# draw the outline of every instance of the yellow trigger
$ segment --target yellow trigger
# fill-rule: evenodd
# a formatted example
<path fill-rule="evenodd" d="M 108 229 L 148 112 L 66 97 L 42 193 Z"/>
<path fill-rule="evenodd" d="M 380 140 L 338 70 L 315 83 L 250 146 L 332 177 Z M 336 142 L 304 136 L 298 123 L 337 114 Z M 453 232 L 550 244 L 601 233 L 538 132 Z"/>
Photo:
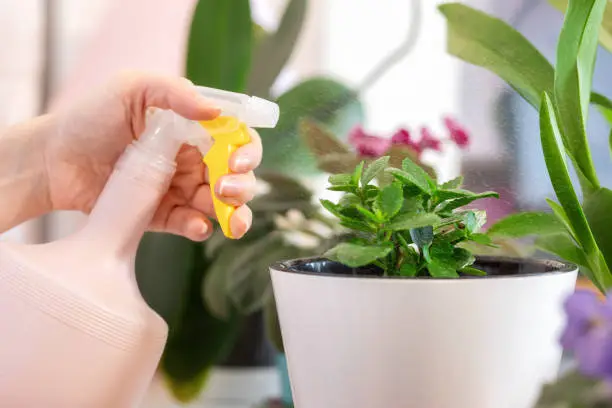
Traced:
<path fill-rule="evenodd" d="M 220 177 L 231 173 L 229 166 L 229 161 L 231 156 L 236 149 L 250 142 L 251 140 L 248 127 L 234 117 L 222 116 L 213 120 L 207 121 L 201 121 L 200 123 L 210 134 L 214 142 L 211 148 L 203 159 L 208 169 L 209 179 L 214 208 L 219 223 L 225 236 L 234 240 L 230 227 L 230 220 L 236 208 L 223 202 L 217 197 L 215 188 Z"/>

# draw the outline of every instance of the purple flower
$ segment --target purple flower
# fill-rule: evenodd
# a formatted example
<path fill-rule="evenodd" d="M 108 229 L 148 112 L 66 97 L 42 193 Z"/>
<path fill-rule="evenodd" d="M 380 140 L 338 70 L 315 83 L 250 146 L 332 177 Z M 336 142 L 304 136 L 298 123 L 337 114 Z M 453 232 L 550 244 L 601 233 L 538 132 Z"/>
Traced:
<path fill-rule="evenodd" d="M 417 152 L 417 153 L 421 153 L 420 145 L 413 140 L 409 130 L 402 128 L 397 131 L 392 137 L 391 140 L 393 145 L 398 145 L 407 147 Z"/>
<path fill-rule="evenodd" d="M 421 127 L 421 138 L 419 142 L 419 146 L 421 151 L 429 149 L 439 151 L 441 151 L 441 141 L 433 135 L 432 131 L 427 127 Z"/>
<path fill-rule="evenodd" d="M 457 146 L 461 148 L 466 148 L 469 144 L 470 139 L 468 134 L 466 130 L 455 120 L 449 117 L 444 117 L 444 123 L 450 134 L 450 138 L 454 141 Z"/>
<path fill-rule="evenodd" d="M 349 134 L 349 142 L 356 150 L 361 157 L 377 158 L 382 156 L 387 152 L 391 145 L 391 140 L 367 134 L 361 126 L 356 126 Z"/>
<path fill-rule="evenodd" d="M 561 338 L 561 344 L 563 348 L 574 353 L 581 372 L 585 375 L 612 380 L 612 297 L 608 296 L 604 302 L 598 299 L 597 294 L 589 290 L 578 290 L 565 301 L 565 310 L 567 317 L 567 324 Z"/>

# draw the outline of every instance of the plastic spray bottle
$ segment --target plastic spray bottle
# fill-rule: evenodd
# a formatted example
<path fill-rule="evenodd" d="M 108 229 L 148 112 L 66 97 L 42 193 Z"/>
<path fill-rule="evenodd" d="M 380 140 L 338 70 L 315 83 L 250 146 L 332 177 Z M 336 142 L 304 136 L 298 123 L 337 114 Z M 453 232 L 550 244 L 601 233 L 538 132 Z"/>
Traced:
<path fill-rule="evenodd" d="M 199 91 L 223 111 L 217 119 L 200 123 L 189 121 L 170 111 L 158 110 L 148 117 L 145 131 L 123 153 L 83 228 L 70 237 L 50 243 L 35 246 L 0 242 L 0 406 L 22 408 L 136 408 L 144 396 L 156 370 L 167 338 L 167 324 L 146 303 L 141 296 L 135 279 L 134 264 L 137 247 L 175 171 L 175 158 L 183 143 L 195 144 L 205 155 L 204 160 L 208 167 L 211 187 L 223 175 L 229 173 L 229 158 L 236 148 L 250 141 L 248 127 L 275 127 L 279 117 L 278 105 L 263 99 L 199 86 Z M 231 239 L 229 223 L 234 208 L 219 201 L 212 190 L 215 212 L 225 235 Z"/>

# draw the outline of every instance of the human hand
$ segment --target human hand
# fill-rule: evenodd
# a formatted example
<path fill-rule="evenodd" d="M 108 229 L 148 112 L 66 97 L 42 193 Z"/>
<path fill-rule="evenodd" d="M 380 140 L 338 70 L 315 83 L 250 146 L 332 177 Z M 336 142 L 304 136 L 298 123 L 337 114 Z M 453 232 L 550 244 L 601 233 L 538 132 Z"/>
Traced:
<path fill-rule="evenodd" d="M 78 210 L 86 213 L 90 212 L 110 175 L 116 162 L 127 146 L 144 131 L 146 110 L 150 107 L 172 110 L 190 120 L 209 120 L 218 116 L 219 111 L 199 95 L 189 80 L 141 73 L 124 74 L 96 93 L 70 108 L 57 113 L 55 134 L 45 141 L 45 158 L 50 202 L 53 210 Z M 251 225 L 252 215 L 250 210 L 245 204 L 253 198 L 255 190 L 255 178 L 252 172 L 261 162 L 262 148 L 259 136 L 253 130 L 251 143 L 238 149 L 230 159 L 230 170 L 234 173 L 220 178 L 216 186 L 209 186 L 207 171 L 198 148 L 184 145 L 177 157 L 177 170 L 171 182 L 169 191 L 163 198 L 150 226 L 151 230 L 173 233 L 197 241 L 205 240 L 213 232 L 210 218 L 215 218 L 210 189 L 214 187 L 220 200 L 238 207 L 230 222 L 232 234 L 237 237 L 244 235 Z"/>

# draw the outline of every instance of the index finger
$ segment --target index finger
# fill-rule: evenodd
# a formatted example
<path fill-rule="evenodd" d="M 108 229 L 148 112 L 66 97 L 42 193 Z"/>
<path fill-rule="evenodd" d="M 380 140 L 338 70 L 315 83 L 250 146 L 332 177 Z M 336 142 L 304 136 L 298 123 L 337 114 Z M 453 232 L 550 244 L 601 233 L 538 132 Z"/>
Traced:
<path fill-rule="evenodd" d="M 258 167 L 261 162 L 263 150 L 261 138 L 256 130 L 249 128 L 251 139 L 251 141 L 247 144 L 238 148 L 231 156 L 229 165 L 232 172 L 239 173 L 245 173 L 253 170 Z"/>

